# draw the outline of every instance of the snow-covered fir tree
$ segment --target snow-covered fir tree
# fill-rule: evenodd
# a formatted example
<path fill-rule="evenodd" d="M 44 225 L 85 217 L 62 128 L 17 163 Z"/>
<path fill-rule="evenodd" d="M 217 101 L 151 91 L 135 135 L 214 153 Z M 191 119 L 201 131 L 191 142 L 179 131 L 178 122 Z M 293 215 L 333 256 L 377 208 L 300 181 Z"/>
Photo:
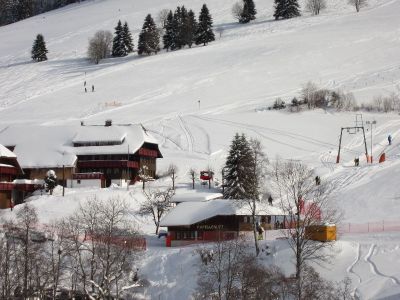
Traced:
<path fill-rule="evenodd" d="M 115 57 L 122 57 L 127 55 L 127 54 L 124 43 L 124 36 L 123 27 L 121 21 L 122 20 L 119 20 L 117 25 L 115 28 L 115 32 L 113 41 L 112 52 L 112 56 Z"/>
<path fill-rule="evenodd" d="M 148 14 L 145 19 L 141 32 L 139 36 L 138 47 L 138 52 L 139 56 L 144 54 L 149 55 L 152 53 L 158 54 L 157 53 L 160 49 L 159 47 L 160 39 L 158 31 L 155 23 L 153 19 L 150 14 Z"/>
<path fill-rule="evenodd" d="M 189 10 L 188 15 L 188 17 L 185 32 L 185 44 L 189 46 L 190 49 L 195 41 L 197 26 L 198 26 L 195 14 L 192 10 Z"/>
<path fill-rule="evenodd" d="M 17 20 L 22 20 L 26 18 L 28 18 L 34 15 L 34 4 L 32 0 L 18 0 L 20 1 L 15 1 L 16 3 L 16 10 Z"/>
<path fill-rule="evenodd" d="M 47 60 L 47 56 L 48 50 L 47 50 L 43 35 L 42 34 L 38 34 L 36 38 L 32 47 L 31 56 L 33 60 L 38 61 L 43 61 Z"/>
<path fill-rule="evenodd" d="M 46 175 L 45 180 L 44 178 L 45 185 L 45 189 L 52 195 L 54 189 L 57 185 L 57 177 L 54 171 L 53 170 L 49 170 Z"/>
<path fill-rule="evenodd" d="M 254 4 L 253 0 L 243 0 L 243 8 L 239 21 L 241 23 L 247 23 L 251 21 L 256 19 L 256 17 L 255 17 L 257 12 L 255 8 L 255 4 Z"/>
<path fill-rule="evenodd" d="M 196 44 L 201 44 L 205 45 L 209 43 L 210 42 L 215 40 L 215 36 L 213 31 L 212 28 L 213 21 L 206 4 L 203 4 L 199 17 L 199 20 L 196 35 Z"/>
<path fill-rule="evenodd" d="M 297 0 L 275 0 L 275 9 L 274 16 L 276 20 L 281 19 L 287 19 L 300 16 L 301 15 L 300 11 L 300 7 Z"/>
<path fill-rule="evenodd" d="M 123 38 L 125 50 L 127 54 L 133 52 L 134 48 L 134 46 L 132 36 L 127 22 L 125 22 L 123 26 Z"/>
<path fill-rule="evenodd" d="M 224 194 L 224 198 L 229 199 L 253 199 L 256 193 L 255 189 L 256 181 L 254 177 L 254 161 L 251 147 L 244 134 L 240 135 L 237 133 L 232 141 L 224 170 L 224 181 L 225 187 Z"/>
<path fill-rule="evenodd" d="M 175 44 L 176 38 L 176 33 L 174 29 L 174 17 L 172 11 L 169 11 L 166 22 L 165 29 L 165 33 L 163 36 L 163 41 L 164 49 L 167 49 L 167 51 L 171 49 L 172 50 L 176 48 Z"/>
<path fill-rule="evenodd" d="M 182 5 L 180 12 L 179 24 L 178 29 L 178 37 L 180 48 L 184 47 L 186 44 L 186 35 L 187 29 L 188 13 L 187 9 L 183 6 Z"/>
<path fill-rule="evenodd" d="M 173 29 L 175 33 L 175 49 L 179 49 L 183 47 L 181 46 L 184 46 L 182 40 L 182 34 L 183 14 L 182 9 L 181 7 L 177 7 L 177 8 L 174 13 L 173 28 Z M 186 9 L 183 6 L 183 8 L 185 11 Z"/>

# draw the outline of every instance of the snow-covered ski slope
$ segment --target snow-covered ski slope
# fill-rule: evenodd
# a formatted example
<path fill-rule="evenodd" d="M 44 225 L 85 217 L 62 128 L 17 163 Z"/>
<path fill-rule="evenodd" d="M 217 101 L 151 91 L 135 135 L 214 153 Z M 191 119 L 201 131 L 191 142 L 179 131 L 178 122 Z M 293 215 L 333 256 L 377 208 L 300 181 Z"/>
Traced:
<path fill-rule="evenodd" d="M 329 0 L 327 9 L 316 17 L 306 13 L 298 19 L 273 21 L 273 0 L 256 0 L 257 20 L 247 25 L 238 25 L 230 14 L 234 0 L 206 0 L 214 21 L 217 40 L 205 47 L 200 46 L 168 53 L 164 51 L 149 57 L 139 57 L 135 54 L 122 58 L 110 58 L 95 66 L 86 60 L 87 40 L 98 30 L 104 29 L 112 31 L 119 19 L 128 22 L 134 35 L 135 44 L 145 16 L 150 12 L 154 17 L 162 8 L 175 9 L 179 4 L 198 12 L 205 0 L 89 0 L 0 28 L 0 130 L 10 125 L 19 123 L 46 124 L 50 125 L 76 122 L 103 123 L 105 119 L 113 119 L 114 123 L 142 123 L 159 141 L 164 158 L 158 162 L 161 171 L 172 161 L 180 168 L 178 182 L 189 182 L 186 172 L 191 166 L 200 169 L 211 166 L 218 171 L 222 165 L 234 132 L 243 132 L 262 141 L 269 158 L 281 157 L 299 159 L 315 168 L 323 179 L 331 182 L 331 197 L 343 211 L 345 222 L 359 223 L 400 220 L 400 117 L 396 114 L 363 114 L 364 120 L 377 120 L 377 125 L 373 130 L 373 165 L 367 165 L 363 156 L 364 148 L 361 133 L 351 135 L 344 132 L 341 164 L 335 164 L 341 126 L 354 126 L 355 113 L 324 112 L 319 110 L 294 114 L 263 110 L 279 97 L 286 101 L 299 94 L 302 85 L 310 80 L 323 87 L 353 92 L 359 102 L 370 102 L 374 95 L 399 92 L 400 76 L 400 0 L 369 0 L 369 5 L 358 13 L 344 0 Z M 360 299 L 377 299 L 400 292 L 400 233 L 352 236 L 345 242 L 339 243 L 337 252 L 340 259 L 325 276 L 336 279 L 349 273 Z M 30 49 L 37 33 L 44 35 L 49 51 L 49 61 L 38 63 L 30 62 Z M 61 201 L 46 205 L 47 199 L 39 198 L 37 207 L 44 222 L 63 214 Z M 164 294 L 171 285 L 180 285 L 160 272 L 155 280 Z M 165 272 L 173 272 L 173 264 L 166 259 L 170 252 L 155 248 L 154 255 L 161 255 Z M 181 288 L 182 293 L 170 294 L 166 299 L 186 298 L 191 288 Z M 388 161 L 380 165 L 375 162 L 384 150 Z M 84 82 L 95 87 L 95 92 L 84 93 Z M 361 157 L 361 167 L 353 168 L 353 158 Z M 76 191 L 69 201 L 87 197 Z M 158 265 L 149 257 L 148 273 Z M 393 135 L 393 146 L 387 147 L 387 134 Z M 180 275 L 183 279 L 186 266 L 182 266 Z M 366 138 L 370 152 L 370 131 Z M 152 296 L 157 297 L 159 292 L 154 288 Z M 192 250 L 183 250 L 189 256 Z"/>

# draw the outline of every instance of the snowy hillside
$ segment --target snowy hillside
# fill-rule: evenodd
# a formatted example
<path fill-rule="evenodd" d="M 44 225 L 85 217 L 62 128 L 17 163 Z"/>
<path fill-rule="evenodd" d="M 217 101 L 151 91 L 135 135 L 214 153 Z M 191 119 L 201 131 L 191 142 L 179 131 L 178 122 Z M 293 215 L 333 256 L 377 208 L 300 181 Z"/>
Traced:
<path fill-rule="evenodd" d="M 243 132 L 262 141 L 266 153 L 272 161 L 277 156 L 301 160 L 315 169 L 322 179 L 333 183 L 332 198 L 343 211 L 345 224 L 389 221 L 400 222 L 400 119 L 396 113 L 363 113 L 363 120 L 377 120 L 372 139 L 374 165 L 365 164 L 362 134 L 344 134 L 341 164 L 335 164 L 341 127 L 354 126 L 355 113 L 316 110 L 294 113 L 265 110 L 278 96 L 287 101 L 299 94 L 303 84 L 311 80 L 322 88 L 339 89 L 353 93 L 359 103 L 367 103 L 377 95 L 388 95 L 393 92 L 399 93 L 400 79 L 400 26 L 399 20 L 400 0 L 369 0 L 369 5 L 358 13 L 344 0 L 329 0 L 327 9 L 317 17 L 305 12 L 301 18 L 273 21 L 273 0 L 255 0 L 258 13 L 255 21 L 245 25 L 238 24 L 231 15 L 231 7 L 237 0 L 207 0 L 217 31 L 217 40 L 205 47 L 201 46 L 144 57 L 133 54 L 123 58 L 109 58 L 94 66 L 86 58 L 87 41 L 98 29 L 113 30 L 118 20 L 127 21 L 133 33 L 135 45 L 146 14 L 156 15 L 162 9 L 184 5 L 198 14 L 204 0 L 95 0 L 73 5 L 0 28 L 0 130 L 14 124 L 76 124 L 80 121 L 103 123 L 105 119 L 112 119 L 114 123 L 141 123 L 158 139 L 164 158 L 157 163 L 161 172 L 172 162 L 179 164 L 178 180 L 182 186 L 190 180 L 186 172 L 192 167 L 200 169 L 212 166 L 218 173 L 224 163 L 229 144 L 235 132 Z M 349 274 L 359 299 L 398 299 L 386 297 L 400 293 L 400 232 L 382 234 L 344 235 L 335 248 L 338 259 L 331 270 L 321 269 L 325 277 L 338 280 Z M 180 282 L 185 275 L 194 275 L 194 259 L 192 248 L 166 249 L 157 244 L 148 251 L 143 269 L 154 285 L 149 292 L 149 298 L 171 299 L 188 298 L 195 284 L 194 279 L 185 286 Z M 39 210 L 39 217 L 43 223 L 70 213 L 90 194 L 99 193 L 106 197 L 116 191 L 111 189 L 102 192 L 91 190 L 69 192 L 66 197 L 36 197 L 31 201 Z M 29 58 L 32 43 L 37 33 L 43 33 L 49 50 L 48 61 L 34 64 Z M 168 277 L 180 255 L 184 257 L 180 271 Z M 137 219 L 145 233 L 152 233 L 152 223 Z M 84 93 L 84 81 L 95 86 L 95 92 Z M 377 159 L 384 151 L 388 161 L 378 165 Z M 361 168 L 354 168 L 353 158 L 360 156 Z M 393 135 L 393 146 L 387 147 L 387 134 Z M 283 251 L 273 262 L 284 264 Z M 121 197 L 131 197 L 126 191 L 117 190 Z M 163 273 L 157 268 L 161 256 Z M 370 134 L 368 130 L 367 139 L 370 152 Z M 9 216 L 10 212 L 1 212 L 0 216 Z M 179 286 L 172 292 L 170 286 Z"/>

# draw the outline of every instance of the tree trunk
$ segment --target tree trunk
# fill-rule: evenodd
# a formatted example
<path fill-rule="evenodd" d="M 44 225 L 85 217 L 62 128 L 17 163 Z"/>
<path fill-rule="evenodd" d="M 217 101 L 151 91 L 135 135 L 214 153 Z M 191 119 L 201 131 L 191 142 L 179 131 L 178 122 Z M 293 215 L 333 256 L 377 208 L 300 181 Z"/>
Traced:
<path fill-rule="evenodd" d="M 259 246 L 257 233 L 256 222 L 256 206 L 255 199 L 253 199 L 252 215 L 253 223 L 253 231 L 255 243 L 256 252 L 256 256 L 258 256 L 260 251 Z"/>

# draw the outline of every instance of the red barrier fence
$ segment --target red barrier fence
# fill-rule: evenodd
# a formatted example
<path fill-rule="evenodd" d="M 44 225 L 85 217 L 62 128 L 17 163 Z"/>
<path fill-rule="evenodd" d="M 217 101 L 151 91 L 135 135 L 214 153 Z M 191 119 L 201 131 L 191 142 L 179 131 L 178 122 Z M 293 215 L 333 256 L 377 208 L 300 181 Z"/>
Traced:
<path fill-rule="evenodd" d="M 399 232 L 400 230 L 400 221 L 388 221 L 382 220 L 384 221 L 376 222 L 370 222 L 361 224 L 353 223 L 342 223 L 337 226 L 338 232 L 340 234 L 363 233 L 368 233 L 391 232 Z"/>
<path fill-rule="evenodd" d="M 131 235 L 122 236 L 120 235 L 112 236 L 111 239 L 99 236 L 101 237 L 91 239 L 88 235 L 78 237 L 82 242 L 91 240 L 102 243 L 109 242 L 117 246 L 126 248 L 138 251 L 143 251 L 147 249 L 147 245 L 146 238 L 142 236 Z M 41 238 L 43 238 L 42 242 L 46 241 L 46 225 L 41 224 L 37 224 L 34 231 L 31 232 L 31 235 L 36 236 L 40 235 Z M 10 227 L 6 225 L 0 224 L 0 233 L 3 228 L 7 229 L 13 229 L 18 237 L 18 231 L 19 231 L 18 227 L 14 227 L 10 228 Z"/>

